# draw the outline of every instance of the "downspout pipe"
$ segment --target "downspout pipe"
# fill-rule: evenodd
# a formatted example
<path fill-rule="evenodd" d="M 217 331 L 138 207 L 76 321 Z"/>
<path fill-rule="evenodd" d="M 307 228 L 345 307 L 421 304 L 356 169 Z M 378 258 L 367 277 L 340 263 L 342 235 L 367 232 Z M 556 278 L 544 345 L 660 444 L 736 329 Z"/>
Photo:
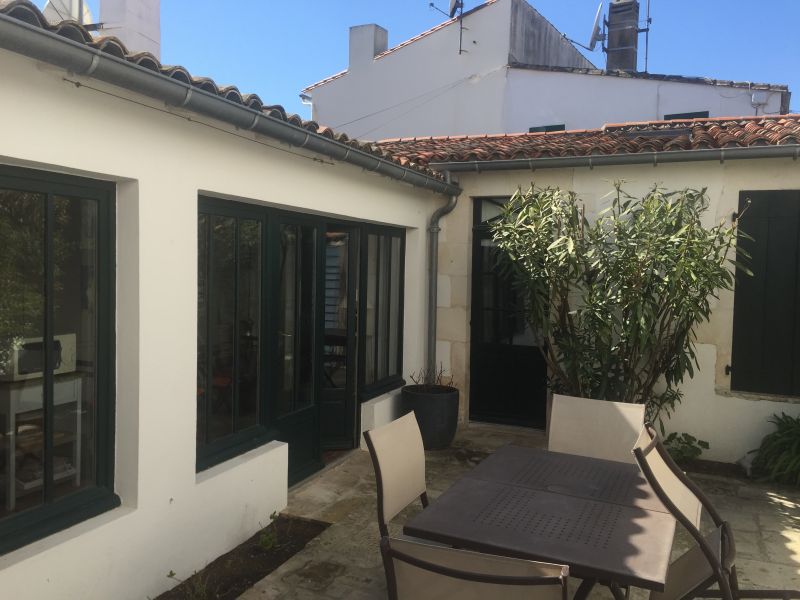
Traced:
<path fill-rule="evenodd" d="M 5 15 L 0 15 L 0 48 L 8 50 L 56 66 L 76 75 L 90 77 L 151 98 L 169 105 L 222 121 L 241 129 L 253 131 L 296 147 L 305 149 L 418 187 L 449 196 L 460 193 L 459 188 L 437 177 L 398 164 L 392 161 L 348 145 L 204 90 L 54 33 Z"/>
<path fill-rule="evenodd" d="M 431 217 L 428 229 L 429 235 L 429 253 L 428 258 L 429 262 L 428 275 L 428 321 L 425 378 L 427 383 L 433 383 L 436 372 L 437 309 L 438 291 L 438 236 L 441 229 L 440 224 L 441 218 L 454 210 L 458 200 L 458 194 L 452 194 L 445 205 L 438 208 Z M 444 171 L 445 180 L 448 184 L 452 184 L 450 171 Z"/>

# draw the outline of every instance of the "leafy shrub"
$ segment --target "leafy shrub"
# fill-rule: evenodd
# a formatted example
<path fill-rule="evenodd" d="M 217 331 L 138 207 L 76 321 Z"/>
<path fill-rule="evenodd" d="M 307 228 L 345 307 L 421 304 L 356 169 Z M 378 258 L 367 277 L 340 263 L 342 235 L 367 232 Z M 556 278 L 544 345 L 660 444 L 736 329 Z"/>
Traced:
<path fill-rule="evenodd" d="M 782 412 L 781 416 L 774 415 L 769 421 L 777 426 L 777 430 L 764 437 L 753 462 L 753 468 L 758 472 L 762 473 L 769 479 L 777 482 L 800 486 L 800 417 L 792 417 Z"/>
<path fill-rule="evenodd" d="M 709 227 L 702 223 L 709 204 L 704 190 L 668 191 L 655 187 L 639 199 L 625 193 L 618 182 L 609 206 L 590 222 L 586 217 L 586 207 L 574 192 L 550 188 L 516 192 L 492 227 L 493 236 L 502 257 L 500 265 L 516 284 L 525 302 L 526 316 L 533 330 L 542 335 L 541 349 L 550 373 L 550 387 L 556 392 L 591 398 L 647 404 L 649 420 L 663 424 L 682 397 L 679 385 L 687 373 L 691 377 L 698 362 L 695 353 L 696 326 L 710 318 L 712 300 L 720 290 L 732 290 L 734 281 L 729 253 L 736 239 L 736 224 L 728 225 L 723 221 Z M 672 438 L 680 447 L 702 449 L 702 445 L 685 438 Z"/>
<path fill-rule="evenodd" d="M 709 449 L 709 443 L 703 440 L 699 440 L 693 436 L 687 433 L 679 434 L 672 431 L 664 440 L 664 445 L 672 457 L 676 462 L 681 463 L 699 458 L 703 450 Z"/>

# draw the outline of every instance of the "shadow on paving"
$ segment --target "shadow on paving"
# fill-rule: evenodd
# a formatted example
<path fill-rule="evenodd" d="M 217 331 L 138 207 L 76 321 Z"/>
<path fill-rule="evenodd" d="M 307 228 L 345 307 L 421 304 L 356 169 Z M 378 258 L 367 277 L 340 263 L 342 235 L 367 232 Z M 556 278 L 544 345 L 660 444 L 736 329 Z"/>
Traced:
<path fill-rule="evenodd" d="M 376 518 L 376 491 L 372 465 L 367 451 L 354 451 L 339 462 L 290 490 L 286 514 L 332 523 L 329 528 L 306 545 L 304 549 L 239 597 L 243 600 L 291 600 L 322 599 L 374 600 L 386 598 L 385 580 L 379 549 L 379 535 Z M 715 505 L 734 528 L 738 553 L 737 565 L 743 586 L 800 589 L 800 492 L 714 476 L 698 475 L 693 477 L 710 496 Z M 460 429 L 452 449 L 426 453 L 428 495 L 433 501 L 456 480 L 496 449 L 507 444 L 544 447 L 546 442 L 543 432 L 520 428 L 479 424 Z M 422 508 L 416 502 L 390 523 L 390 533 L 399 536 L 404 522 Z M 673 550 L 674 558 L 683 553 L 690 545 L 689 535 L 679 527 Z M 611 595 L 603 588 L 594 588 L 592 600 L 611 599 Z M 630 596 L 636 600 L 645 600 L 650 592 L 636 589 Z M 578 583 L 570 581 L 571 595 Z"/>

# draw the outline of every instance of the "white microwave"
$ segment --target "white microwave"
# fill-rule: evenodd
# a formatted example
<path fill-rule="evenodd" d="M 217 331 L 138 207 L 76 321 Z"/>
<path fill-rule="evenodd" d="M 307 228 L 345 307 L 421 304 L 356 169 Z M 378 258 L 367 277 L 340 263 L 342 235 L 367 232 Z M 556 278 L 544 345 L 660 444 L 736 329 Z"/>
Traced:
<path fill-rule="evenodd" d="M 5 362 L 0 364 L 0 381 L 20 381 L 39 378 L 43 377 L 45 354 L 45 345 L 42 337 L 17 339 L 12 342 Z M 70 373 L 76 371 L 76 333 L 53 336 L 53 352 L 54 374 Z"/>

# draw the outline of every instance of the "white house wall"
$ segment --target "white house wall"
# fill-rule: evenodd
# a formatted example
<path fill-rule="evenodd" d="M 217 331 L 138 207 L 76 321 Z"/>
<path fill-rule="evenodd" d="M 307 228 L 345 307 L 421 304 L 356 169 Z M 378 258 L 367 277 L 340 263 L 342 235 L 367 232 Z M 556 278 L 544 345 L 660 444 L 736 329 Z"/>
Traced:
<path fill-rule="evenodd" d="M 508 70 L 506 90 L 503 95 L 503 132 L 527 132 L 530 127 L 564 123 L 567 130 L 597 128 L 609 123 L 661 120 L 668 114 L 702 111 L 708 111 L 710 117 L 725 116 L 740 116 L 780 113 L 782 93 L 777 91 L 767 91 L 767 104 L 756 109 L 751 105 L 752 89 L 609 76 L 522 69 L 513 68 Z"/>
<path fill-rule="evenodd" d="M 470 307 L 469 284 L 471 273 L 472 198 L 484 196 L 510 196 L 518 188 L 527 189 L 533 181 L 537 186 L 557 186 L 577 192 L 590 209 L 600 209 L 609 203 L 614 180 L 624 180 L 626 192 L 640 196 L 655 184 L 671 189 L 707 188 L 710 202 L 706 220 L 709 226 L 721 220 L 730 221 L 732 213 L 738 209 L 739 191 L 747 190 L 800 189 L 800 162 L 789 159 L 760 159 L 666 164 L 656 166 L 644 165 L 567 169 L 543 169 L 535 171 L 497 171 L 478 174 L 459 174 L 458 180 L 464 191 L 454 212 L 443 219 L 439 256 L 439 297 L 437 341 L 437 357 L 452 371 L 465 399 L 461 409 L 462 418 L 469 414 L 469 318 Z M 694 378 L 683 383 L 684 400 L 668 424 L 668 430 L 690 433 L 710 443 L 710 448 L 702 458 L 732 463 L 760 444 L 761 438 L 773 428 L 766 420 L 774 413 L 800 414 L 800 400 L 741 393 L 730 390 L 730 376 L 725 373 L 725 365 L 730 364 L 733 320 L 733 292 L 722 292 L 718 301 L 713 301 L 712 319 L 698 329 L 698 354 L 700 367 Z"/>
<path fill-rule="evenodd" d="M 313 90 L 313 120 L 345 132 L 352 137 L 375 140 L 415 134 L 408 131 L 434 135 L 460 133 L 467 134 L 501 131 L 502 120 L 499 114 L 489 107 L 501 105 L 509 47 L 510 0 L 503 0 L 465 17 L 463 47 L 468 51 L 459 55 L 459 25 L 453 24 L 373 61 L 349 70 L 345 75 Z"/>
<path fill-rule="evenodd" d="M 0 557 L 0 588 L 3 598 L 25 599 L 137 600 L 160 593 L 175 583 L 166 576 L 171 570 L 184 579 L 267 524 L 271 513 L 285 507 L 287 495 L 287 446 L 274 442 L 198 474 L 195 470 L 197 312 L 197 221 L 199 192 L 407 228 L 404 357 L 407 374 L 423 365 L 425 287 L 418 284 L 425 269 L 425 222 L 441 198 L 345 164 L 307 158 L 284 144 L 235 129 L 194 116 L 191 123 L 158 103 L 88 79 L 82 82 L 107 93 L 73 85 L 69 74 L 11 53 L 0 52 L 0 68 L 4 81 L 0 110 L 5 116 L 0 144 L 0 163 L 80 175 L 117 182 L 116 431 L 115 487 L 123 502 L 119 508 Z M 380 420 L 392 416 L 385 409 L 369 418 Z"/>

